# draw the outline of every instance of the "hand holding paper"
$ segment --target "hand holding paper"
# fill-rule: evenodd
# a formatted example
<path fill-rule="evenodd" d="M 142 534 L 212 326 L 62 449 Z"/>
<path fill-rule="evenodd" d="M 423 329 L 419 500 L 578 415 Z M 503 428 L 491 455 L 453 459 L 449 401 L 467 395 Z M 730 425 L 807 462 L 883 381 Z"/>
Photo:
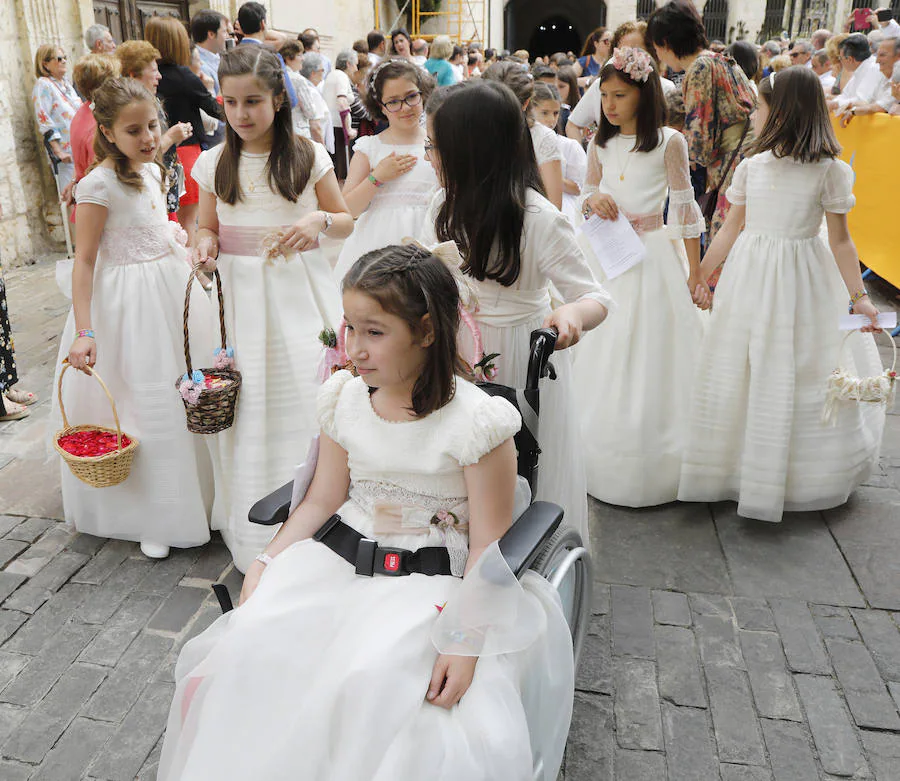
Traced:
<path fill-rule="evenodd" d="M 622 212 L 620 211 L 616 220 L 604 220 L 594 214 L 582 224 L 581 229 L 587 238 L 607 279 L 614 279 L 639 263 L 645 258 L 646 250 L 640 238 Z"/>

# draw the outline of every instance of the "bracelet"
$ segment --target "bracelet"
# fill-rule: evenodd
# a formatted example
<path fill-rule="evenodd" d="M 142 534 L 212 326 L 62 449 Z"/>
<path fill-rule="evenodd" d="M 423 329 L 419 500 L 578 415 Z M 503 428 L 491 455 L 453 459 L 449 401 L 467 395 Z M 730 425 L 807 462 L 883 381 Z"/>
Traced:
<path fill-rule="evenodd" d="M 373 173 L 370 173 L 367 178 L 369 182 L 370 182 L 377 188 L 383 187 L 385 183 L 379 180 L 375 177 Z"/>
<path fill-rule="evenodd" d="M 255 560 L 260 562 L 267 566 L 273 561 L 273 557 L 272 557 L 267 554 L 263 552 L 256 556 Z"/>
<path fill-rule="evenodd" d="M 868 296 L 867 292 L 864 288 L 852 295 L 850 299 L 849 304 L 848 310 L 850 314 L 853 314 L 853 310 L 856 303 L 857 303 L 863 298 Z"/>
<path fill-rule="evenodd" d="M 82 329 L 77 332 L 77 336 L 80 338 L 85 337 L 95 339 L 95 332 L 91 329 Z"/>

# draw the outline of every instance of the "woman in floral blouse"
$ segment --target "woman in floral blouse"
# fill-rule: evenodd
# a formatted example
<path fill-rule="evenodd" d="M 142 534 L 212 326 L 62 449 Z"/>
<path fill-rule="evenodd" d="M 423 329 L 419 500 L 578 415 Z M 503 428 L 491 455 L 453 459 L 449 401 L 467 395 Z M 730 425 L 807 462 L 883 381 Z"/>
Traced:
<path fill-rule="evenodd" d="M 684 71 L 683 89 L 685 109 L 684 133 L 688 142 L 689 157 L 692 164 L 707 168 L 707 190 L 719 187 L 719 195 L 714 216 L 709 227 L 709 241 L 723 223 L 728 207 L 725 194 L 737 166 L 745 155 L 754 138 L 749 125 L 750 116 L 755 109 L 756 100 L 748 80 L 731 57 L 709 51 L 703 23 L 693 4 L 684 0 L 671 0 L 652 14 L 648 21 L 647 38 L 654 46 L 660 61 L 676 71 Z M 722 269 L 721 265 L 710 282 L 714 286 Z M 739 151 L 729 167 L 732 155 L 739 145 Z"/>
<path fill-rule="evenodd" d="M 64 191 L 75 175 L 70 140 L 70 125 L 82 102 L 72 84 L 65 79 L 68 62 L 63 49 L 51 44 L 42 44 L 37 50 L 35 57 L 35 75 L 37 80 L 33 89 L 32 100 L 40 134 L 47 137 L 55 155 L 60 159 L 59 174 L 60 192 Z"/>

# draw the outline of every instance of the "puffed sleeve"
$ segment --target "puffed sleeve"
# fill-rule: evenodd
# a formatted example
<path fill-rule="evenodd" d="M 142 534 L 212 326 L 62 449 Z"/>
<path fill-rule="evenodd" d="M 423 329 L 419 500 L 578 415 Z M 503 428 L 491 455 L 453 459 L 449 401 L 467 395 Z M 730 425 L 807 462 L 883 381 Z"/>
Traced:
<path fill-rule="evenodd" d="M 736 168 L 733 175 L 731 184 L 726 192 L 726 197 L 730 204 L 735 205 L 744 205 L 746 202 L 746 191 L 750 160 L 749 158 L 741 161 Z"/>
<path fill-rule="evenodd" d="M 551 206 L 536 213 L 537 221 L 533 224 L 534 236 L 539 238 L 539 254 L 537 261 L 540 269 L 553 284 L 565 303 L 572 303 L 585 299 L 595 300 L 610 310 L 614 307 L 611 297 L 595 277 L 576 238 L 575 231 L 567 217 Z M 526 226 L 529 217 L 526 210 Z M 526 239 L 526 252 L 529 243 Z"/>
<path fill-rule="evenodd" d="M 562 162 L 563 158 L 559 145 L 556 134 L 541 125 L 536 124 L 532 128 L 531 132 L 536 159 L 538 166 L 554 161 L 558 161 Z"/>
<path fill-rule="evenodd" d="M 108 183 L 105 173 L 106 169 L 97 168 L 81 179 L 76 186 L 76 204 L 93 204 L 109 208 L 110 202 Z"/>
<path fill-rule="evenodd" d="M 664 160 L 669 190 L 669 206 L 667 218 L 667 226 L 672 237 L 686 239 L 700 237 L 706 230 L 705 219 L 695 199 L 694 192 L 691 182 L 686 140 L 681 133 L 675 132 L 669 137 L 664 154 Z"/>
<path fill-rule="evenodd" d="M 198 185 L 200 189 L 208 193 L 215 194 L 215 170 L 218 157 L 221 152 L 221 147 L 215 147 L 212 149 L 204 151 L 199 155 L 192 169 L 191 174 L 192 177 Z"/>
<path fill-rule="evenodd" d="M 372 146 L 376 143 L 375 136 L 359 136 L 353 144 L 353 149 L 354 153 L 360 152 L 366 155 L 370 159 L 370 164 L 374 164 L 372 152 Z"/>
<path fill-rule="evenodd" d="M 321 431 L 335 441 L 340 443 L 338 427 L 336 420 L 336 412 L 339 400 L 344 388 L 354 377 L 349 370 L 341 370 L 336 372 L 320 386 L 317 397 L 317 418 Z"/>
<path fill-rule="evenodd" d="M 309 183 L 313 185 L 317 184 L 328 172 L 335 167 L 325 147 L 318 143 L 312 142 L 315 149 L 315 155 Z"/>
<path fill-rule="evenodd" d="M 822 196 L 822 205 L 825 211 L 838 214 L 846 214 L 855 206 L 856 200 L 852 192 L 855 178 L 854 172 L 847 163 L 840 160 L 834 160 L 825 173 Z"/>
<path fill-rule="evenodd" d="M 476 463 L 483 457 L 518 432 L 522 425 L 520 413 L 505 399 L 484 394 L 484 398 L 479 400 L 469 418 L 468 429 L 460 444 L 458 459 L 461 466 L 468 466 Z"/>

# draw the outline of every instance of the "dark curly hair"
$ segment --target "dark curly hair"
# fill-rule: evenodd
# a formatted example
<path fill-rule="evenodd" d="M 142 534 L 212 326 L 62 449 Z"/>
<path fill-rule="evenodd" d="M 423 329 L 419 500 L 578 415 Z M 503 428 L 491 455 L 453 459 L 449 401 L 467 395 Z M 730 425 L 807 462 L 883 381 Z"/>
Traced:
<path fill-rule="evenodd" d="M 362 98 L 365 106 L 371 117 L 382 120 L 387 121 L 387 115 L 384 110 L 381 101 L 385 82 L 391 79 L 406 79 L 415 84 L 422 95 L 422 106 L 426 104 L 435 86 L 434 80 L 427 72 L 405 59 L 399 58 L 387 60 L 377 66 L 369 75 L 367 87 Z"/>

